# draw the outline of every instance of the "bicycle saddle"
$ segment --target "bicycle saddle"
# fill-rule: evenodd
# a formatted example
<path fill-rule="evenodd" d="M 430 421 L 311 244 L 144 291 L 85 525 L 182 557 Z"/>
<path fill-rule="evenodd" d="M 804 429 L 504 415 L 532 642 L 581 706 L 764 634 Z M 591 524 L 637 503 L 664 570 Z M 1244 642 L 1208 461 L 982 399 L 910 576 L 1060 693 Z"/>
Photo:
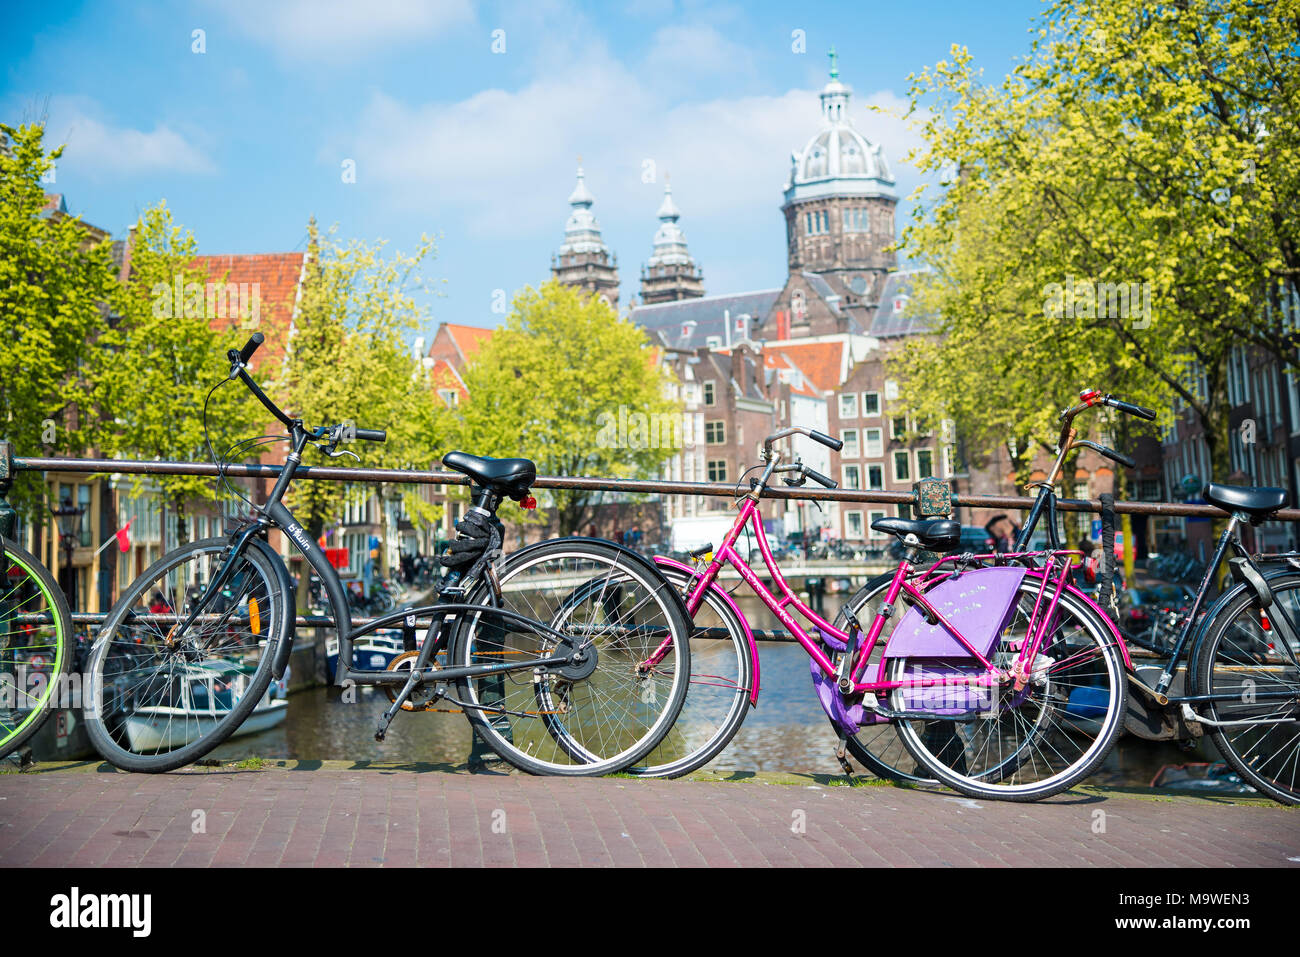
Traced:
<path fill-rule="evenodd" d="M 872 522 L 871 529 L 892 534 L 901 538 L 912 534 L 927 550 L 942 552 L 954 548 L 959 544 L 961 527 L 958 522 L 947 519 L 932 519 L 910 520 L 898 518 L 881 518 Z"/>
<path fill-rule="evenodd" d="M 442 460 L 443 466 L 467 475 L 477 485 L 514 498 L 519 498 L 525 495 L 536 478 L 536 466 L 532 461 L 524 458 L 496 458 L 477 456 L 458 451 L 446 453 Z"/>
<path fill-rule="evenodd" d="M 1204 497 L 1207 502 L 1227 512 L 1243 512 L 1258 520 L 1285 506 L 1288 494 L 1285 489 L 1270 487 L 1251 487 L 1233 486 L 1210 483 L 1204 489 Z"/>

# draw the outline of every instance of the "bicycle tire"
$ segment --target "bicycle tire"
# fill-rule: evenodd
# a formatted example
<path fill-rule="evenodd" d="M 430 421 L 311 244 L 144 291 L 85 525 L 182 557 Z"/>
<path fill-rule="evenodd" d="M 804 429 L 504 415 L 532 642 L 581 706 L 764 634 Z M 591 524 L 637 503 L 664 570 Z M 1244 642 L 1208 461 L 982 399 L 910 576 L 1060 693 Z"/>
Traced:
<path fill-rule="evenodd" d="M 1191 657 L 1195 694 L 1221 694 L 1241 688 L 1237 702 L 1205 701 L 1200 707 L 1211 721 L 1250 720 L 1276 722 L 1224 727 L 1208 724 L 1207 732 L 1226 762 L 1257 790 L 1286 805 L 1300 804 L 1300 705 L 1300 648 L 1290 650 L 1274 626 L 1264 632 L 1256 597 L 1250 589 L 1244 589 L 1236 597 L 1230 597 L 1202 627 Z M 1288 573 L 1267 578 L 1274 595 L 1275 608 L 1290 618 L 1293 629 L 1300 626 L 1300 574 Z M 1290 699 L 1259 699 L 1259 691 L 1288 691 Z"/>
<path fill-rule="evenodd" d="M 275 651 L 288 637 L 294 618 L 294 605 L 282 591 L 280 574 L 273 564 L 281 560 L 265 543 L 253 538 L 239 556 L 233 574 L 240 591 L 232 592 L 233 608 L 248 607 L 249 629 L 238 646 L 228 640 L 221 650 L 245 660 L 205 655 L 192 649 L 173 650 L 175 634 L 162 635 L 162 625 L 154 625 L 157 634 L 130 635 L 135 608 L 152 588 L 179 614 L 195 598 L 188 583 L 179 591 L 164 577 L 180 569 L 206 562 L 207 582 L 226 561 L 230 540 L 219 536 L 190 543 L 165 554 L 132 583 L 113 606 L 91 650 L 87 672 L 91 685 L 91 699 L 85 713 L 88 736 L 100 755 L 116 767 L 133 772 L 159 773 L 177 769 L 202 757 L 230 737 L 260 702 L 271 681 Z M 254 654 L 257 661 L 238 698 L 218 717 L 215 691 L 209 694 L 210 708 L 204 720 L 189 717 L 201 713 L 192 701 L 189 709 L 163 703 L 175 700 L 171 684 L 193 686 L 193 668 L 230 661 L 241 669 Z M 225 610 L 208 636 L 201 631 L 190 632 L 206 643 L 224 627 L 229 637 L 229 621 L 240 617 Z M 156 724 L 167 718 L 163 730 L 140 728 L 141 698 L 147 715 L 157 715 Z M 179 733 L 184 744 L 170 748 L 176 721 L 183 721 Z M 140 735 L 143 743 L 132 744 L 133 735 Z M 126 702 L 132 702 L 135 710 L 125 712 Z M 147 741 L 159 739 L 151 750 Z"/>
<path fill-rule="evenodd" d="M 906 748 L 944 784 L 971 797 L 1018 802 L 1037 801 L 1072 787 L 1090 775 L 1112 750 L 1123 727 L 1127 688 L 1123 660 L 1105 619 L 1068 591 L 1060 595 L 1050 641 L 1044 641 L 1039 653 L 1049 661 L 1041 675 L 1035 665 L 1035 679 L 1018 692 L 1013 686 L 1009 708 L 1007 692 L 998 688 L 996 719 L 1000 728 L 1002 715 L 1011 715 L 1010 735 L 998 731 L 996 743 L 991 735 L 984 743 L 965 747 L 956 755 L 947 747 L 940 756 L 927 749 L 913 721 L 902 720 L 897 725 Z M 1107 680 L 1104 708 L 1096 737 L 1077 757 L 1068 757 L 1063 750 L 1070 731 L 1078 732 L 1084 723 L 1078 715 L 1069 715 L 1070 707 L 1079 707 L 1069 696 L 1070 690 L 1085 687 L 1097 690 L 1095 680 Z M 1016 744 L 1010 758 L 999 757 L 998 773 L 986 777 L 978 772 L 979 758 L 991 749 L 1000 757 L 1005 751 L 1004 737 L 1019 739 L 1015 725 L 1022 708 L 1035 717 L 1024 740 Z M 1077 685 L 1063 680 L 1065 667 L 1051 668 L 1058 661 L 1050 656 L 1058 641 L 1062 662 L 1082 666 L 1097 660 L 1101 668 L 1071 676 Z M 895 658 L 890 667 L 889 680 L 902 681 L 920 659 Z M 1021 608 L 1028 608 L 1040 585 L 1026 580 L 1020 584 Z M 899 687 L 890 693 L 891 708 L 900 711 L 908 710 L 907 690 Z M 970 739 L 993 727 L 993 722 L 978 718 L 965 729 Z M 1054 734 L 1048 752 L 1025 757 L 1026 749 Z M 1059 615 L 1063 607 L 1079 624 L 1067 634 Z M 1018 619 L 1003 629 L 999 642 L 1014 640 Z M 1092 643 L 1095 652 L 1071 651 L 1072 644 Z M 1051 770 L 1056 759 L 1064 759 L 1064 768 Z M 1049 771 L 1044 778 L 1029 779 L 1045 768 Z M 994 657 L 1015 655 L 994 648 Z M 1095 695 L 1089 697 L 1088 709 L 1095 708 Z M 972 777 L 970 764 L 975 763 L 977 773 Z M 1063 711 L 1058 724 L 1056 710 Z M 952 766 L 960 761 L 962 770 Z"/>
<path fill-rule="evenodd" d="M 669 732 L 682 707 L 688 685 L 690 623 L 673 589 L 654 567 L 598 541 L 562 540 L 537 544 L 507 557 L 497 574 L 503 596 L 515 594 L 517 602 L 528 601 L 530 609 L 506 607 L 567 634 L 582 629 L 565 623 L 575 616 L 575 601 L 567 596 L 579 591 L 596 598 L 588 572 L 577 568 L 582 561 L 609 570 L 615 588 L 630 580 L 638 583 L 653 599 L 659 615 L 644 637 L 649 649 L 670 637 L 668 689 L 661 697 L 659 676 L 648 683 L 633 670 L 618 666 L 643 652 L 614 648 L 621 639 L 591 646 L 607 663 L 598 680 L 606 683 L 597 689 L 595 674 L 567 682 L 548 669 L 541 673 L 518 671 L 495 677 L 457 679 L 457 692 L 475 733 L 507 762 L 527 773 L 566 776 L 594 776 L 623 771 L 649 754 Z M 547 655 L 553 642 L 543 634 L 536 638 L 537 651 L 515 651 L 515 643 L 525 640 L 524 632 L 510 630 L 497 615 L 470 612 L 461 617 L 454 634 L 450 658 L 454 668 L 496 659 L 508 654 Z M 631 674 L 642 684 L 632 695 L 644 708 L 633 707 L 630 726 L 609 724 L 592 702 L 597 691 L 608 701 L 632 688 Z M 576 581 L 539 575 L 533 592 L 523 576 L 544 561 L 574 560 Z M 489 585 L 482 580 L 472 588 L 468 602 L 489 606 Z M 545 607 L 549 599 L 540 599 L 546 621 L 537 612 L 537 592 L 551 584 L 557 587 L 554 607 Z M 612 735 L 614 754 L 598 754 L 590 750 L 599 736 L 603 745 Z M 540 718 L 537 722 L 509 721 L 513 718 Z M 538 707 L 536 713 L 526 710 L 530 700 Z M 608 610 L 593 607 L 593 614 L 606 615 Z M 588 719 L 596 722 L 595 728 L 581 724 Z M 502 689 L 497 699 L 494 682 Z M 522 747 L 514 738 L 524 737 Z"/>
<path fill-rule="evenodd" d="M 4 583 L 0 598 L 0 676 L 0 736 L 0 759 L 21 747 L 37 733 L 55 709 L 51 703 L 68 684 L 65 680 L 71 669 L 73 656 L 71 613 L 64 593 L 46 567 L 27 550 L 7 538 L 0 540 L 6 566 L 0 569 L 0 582 Z M 38 674 L 49 676 L 37 700 L 20 702 L 20 698 L 31 698 L 23 688 L 28 684 L 27 671 L 33 660 L 44 654 L 53 654 L 48 672 L 42 663 Z M 31 639 L 30 625 L 16 623 L 11 628 L 9 614 L 51 614 L 49 641 Z M 25 598 L 20 595 L 25 589 L 31 593 Z M 31 706 L 25 709 L 18 707 L 21 702 Z"/>
<path fill-rule="evenodd" d="M 668 735 L 647 757 L 645 763 L 628 767 L 627 772 L 642 777 L 676 778 L 704 767 L 724 751 L 739 730 L 750 710 L 750 693 L 755 677 L 751 652 L 744 625 L 734 609 L 711 587 L 706 593 L 693 623 L 699 625 L 704 606 L 705 627 L 718 627 L 711 619 L 716 619 L 728 632 L 727 638 L 703 637 L 698 627 L 691 630 L 691 685 L 687 690 L 683 708 Z M 716 726 L 701 745 L 682 755 L 683 745 L 676 744 L 681 725 L 693 719 L 700 725 L 707 722 Z M 658 565 L 659 572 L 686 598 L 692 583 L 697 580 L 690 572 L 672 566 Z M 736 678 L 729 677 L 733 658 Z M 706 692 L 705 688 L 722 688 L 720 692 Z"/>

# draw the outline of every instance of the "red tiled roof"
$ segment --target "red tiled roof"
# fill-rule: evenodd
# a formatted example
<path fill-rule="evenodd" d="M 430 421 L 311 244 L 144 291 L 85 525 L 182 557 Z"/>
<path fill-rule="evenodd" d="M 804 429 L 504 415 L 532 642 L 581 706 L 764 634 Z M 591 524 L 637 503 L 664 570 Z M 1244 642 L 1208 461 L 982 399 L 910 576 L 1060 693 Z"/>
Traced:
<path fill-rule="evenodd" d="M 472 360 L 482 346 L 493 335 L 493 330 L 484 328 L 465 325 L 451 324 L 446 324 L 447 331 L 467 363 Z"/>
<path fill-rule="evenodd" d="M 847 344 L 840 342 L 822 342 L 818 343 L 794 343 L 769 346 L 770 351 L 780 355 L 805 375 L 816 388 L 824 392 L 834 391 L 842 382 L 841 376 L 844 369 L 844 351 Z"/>
<path fill-rule="evenodd" d="M 214 316 L 210 323 L 214 329 L 237 328 L 250 334 L 255 331 L 261 331 L 267 340 L 253 361 L 255 369 L 259 364 L 273 375 L 277 372 L 286 354 L 306 256 L 304 252 L 263 254 L 200 256 L 194 260 L 194 266 L 206 270 L 210 284 L 247 284 L 247 302 L 256 304 L 256 315 L 240 316 L 237 305 L 226 308 L 224 316 Z"/>

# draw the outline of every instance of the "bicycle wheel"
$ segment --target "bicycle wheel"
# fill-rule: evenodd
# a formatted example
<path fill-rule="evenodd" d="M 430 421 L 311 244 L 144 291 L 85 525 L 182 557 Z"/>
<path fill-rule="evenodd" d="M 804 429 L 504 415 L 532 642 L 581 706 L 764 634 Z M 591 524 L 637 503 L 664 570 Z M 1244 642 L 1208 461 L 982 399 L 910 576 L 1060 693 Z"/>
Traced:
<path fill-rule="evenodd" d="M 1265 631 L 1261 610 L 1253 593 L 1247 589 L 1227 602 L 1205 627 L 1192 655 L 1197 694 L 1230 695 L 1231 699 L 1206 702 L 1200 706 L 1203 714 L 1213 722 L 1242 722 L 1208 727 L 1209 735 L 1226 761 L 1254 788 L 1285 804 L 1300 804 L 1300 648 L 1291 647 L 1271 622 Z M 1300 627 L 1300 575 L 1288 574 L 1267 579 L 1274 593 L 1275 611 L 1287 615 L 1293 628 Z"/>
<path fill-rule="evenodd" d="M 7 538 L 1 539 L 0 584 L 0 758 L 16 750 L 38 731 L 62 697 L 73 656 L 70 609 L 63 593 L 48 571 L 34 556 Z"/>
<path fill-rule="evenodd" d="M 282 719 L 272 712 L 288 706 L 284 699 L 263 702 L 272 674 L 274 653 L 293 625 L 294 606 L 283 590 L 272 550 L 255 538 L 237 558 L 229 559 L 227 538 L 211 538 L 186 545 L 163 556 L 126 590 L 111 610 L 90 652 L 91 701 L 86 710 L 87 732 L 103 758 L 123 770 L 153 772 L 173 770 L 198 759 L 230 737 L 260 705 L 263 724 Z M 234 562 L 221 590 L 186 629 L 184 622 L 227 562 Z"/>
<path fill-rule="evenodd" d="M 690 644 L 690 679 L 681 713 L 666 737 L 644 761 L 627 769 L 630 773 L 647 777 L 678 777 L 705 766 L 723 751 L 740 728 L 750 708 L 750 694 L 756 677 L 744 624 L 737 611 L 714 589 L 710 587 L 693 617 Z M 688 571 L 660 564 L 659 571 L 686 598 L 694 578 Z"/>
<path fill-rule="evenodd" d="M 541 667 L 457 681 L 457 689 L 473 727 L 488 745 L 514 766 L 534 774 L 595 775 L 621 771 L 649 754 L 668 732 L 681 709 L 690 675 L 690 624 L 672 587 L 652 568 L 630 560 L 622 552 L 594 541 L 550 541 L 511 555 L 500 568 L 501 607 L 558 631 L 588 656 L 581 666 Z M 543 658 L 563 650 L 555 637 L 486 612 L 467 613 L 457 628 L 450 659 L 456 667 Z M 650 671 L 639 667 L 666 641 L 665 657 Z M 489 605 L 487 583 L 479 583 L 470 601 Z"/>
<path fill-rule="evenodd" d="M 1069 592 L 1062 594 L 1028 680 L 1020 690 L 1010 681 L 979 695 L 965 686 L 896 689 L 890 693 L 891 708 L 898 711 L 938 710 L 950 715 L 955 734 L 938 739 L 925 735 L 927 721 L 903 719 L 896 724 L 906 749 L 940 781 L 969 796 L 1017 801 L 1039 800 L 1066 789 L 1087 777 L 1110 752 L 1120 732 L 1126 704 L 1126 685 L 1122 658 L 1106 622 Z M 1019 584 L 1019 597 L 990 659 L 997 668 L 1008 669 L 1018 656 L 1021 645 L 1027 638 L 1040 582 L 1029 577 Z M 936 668 L 935 659 L 892 658 L 886 672 L 890 681 L 903 681 Z M 983 666 L 956 666 L 976 674 Z"/>

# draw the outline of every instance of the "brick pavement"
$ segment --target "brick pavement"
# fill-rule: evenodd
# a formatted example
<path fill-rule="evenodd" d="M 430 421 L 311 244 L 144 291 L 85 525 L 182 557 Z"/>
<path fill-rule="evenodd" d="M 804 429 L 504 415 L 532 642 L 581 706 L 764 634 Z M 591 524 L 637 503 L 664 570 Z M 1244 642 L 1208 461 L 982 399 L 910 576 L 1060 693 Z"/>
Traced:
<path fill-rule="evenodd" d="M 844 787 L 818 776 L 758 776 L 747 782 L 535 778 L 519 774 L 471 774 L 440 769 L 357 768 L 344 763 L 286 762 L 283 766 L 252 770 L 198 768 L 161 776 L 117 774 L 105 766 L 0 775 L 0 866 L 436 866 L 440 865 L 805 866 L 1297 866 L 1300 862 L 1300 811 L 1265 804 L 1194 797 L 1152 797 L 1084 789 L 1034 805 L 973 801 L 944 792 L 915 791 L 886 786 Z"/>

